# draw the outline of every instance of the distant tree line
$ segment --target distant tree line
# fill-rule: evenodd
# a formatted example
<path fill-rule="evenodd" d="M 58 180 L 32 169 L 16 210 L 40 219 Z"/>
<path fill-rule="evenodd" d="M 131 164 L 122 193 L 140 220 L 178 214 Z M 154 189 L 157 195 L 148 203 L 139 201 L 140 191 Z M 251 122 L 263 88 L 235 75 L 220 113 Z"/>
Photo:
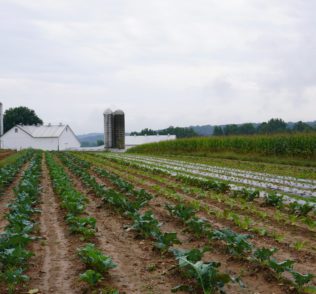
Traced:
<path fill-rule="evenodd" d="M 142 136 L 147 135 L 176 135 L 177 138 L 184 138 L 195 137 L 199 136 L 192 128 L 178 127 L 169 126 L 168 128 L 156 131 L 151 129 L 146 128 L 142 130 L 139 132 L 132 132 L 130 135 Z"/>
<path fill-rule="evenodd" d="M 214 128 L 213 135 L 217 136 L 230 135 L 243 135 L 264 134 L 284 133 L 293 132 L 305 132 L 316 131 L 316 129 L 309 125 L 301 121 L 294 124 L 293 127 L 289 127 L 287 123 L 281 119 L 277 118 L 271 118 L 268 122 L 264 122 L 260 124 L 247 123 L 239 125 L 233 124 L 222 126 L 215 126 Z"/>

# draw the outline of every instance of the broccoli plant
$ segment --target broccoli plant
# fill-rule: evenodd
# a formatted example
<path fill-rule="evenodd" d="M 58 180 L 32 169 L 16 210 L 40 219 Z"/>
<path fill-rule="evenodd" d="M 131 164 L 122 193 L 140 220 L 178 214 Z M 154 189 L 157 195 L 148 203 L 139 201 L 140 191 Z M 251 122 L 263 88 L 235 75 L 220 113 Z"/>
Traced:
<path fill-rule="evenodd" d="M 82 261 L 90 268 L 101 273 L 105 273 L 111 269 L 116 267 L 116 265 L 109 256 L 104 255 L 101 251 L 97 249 L 95 245 L 91 243 L 89 243 L 84 247 L 80 249 L 78 249 L 78 254 Z"/>
<path fill-rule="evenodd" d="M 303 286 L 307 284 L 312 281 L 312 280 L 315 276 L 312 274 L 302 274 L 298 272 L 292 270 L 291 273 L 294 279 L 294 282 L 297 289 L 300 290 L 304 287 Z"/>
<path fill-rule="evenodd" d="M 185 222 L 189 230 L 193 232 L 195 236 L 200 237 L 204 236 L 208 237 L 212 235 L 210 223 L 206 220 L 202 218 L 199 218 L 195 216 Z"/>
<path fill-rule="evenodd" d="M 103 281 L 103 276 L 98 272 L 89 269 L 82 274 L 80 274 L 80 280 L 81 280 L 87 283 L 91 286 L 96 286 L 102 279 Z"/>
<path fill-rule="evenodd" d="M 184 204 L 181 203 L 176 205 L 171 205 L 167 204 L 166 207 L 170 214 L 179 218 L 183 221 L 187 221 L 188 220 L 195 215 L 196 211 L 193 207 L 189 206 L 187 206 Z"/>
<path fill-rule="evenodd" d="M 167 252 L 170 247 L 174 244 L 180 244 L 182 243 L 178 240 L 177 235 L 176 233 L 163 233 L 161 234 L 157 234 L 156 238 L 155 247 L 164 253 Z"/>
<path fill-rule="evenodd" d="M 255 259 L 259 260 L 261 263 L 267 265 L 270 260 L 271 257 L 276 251 L 277 253 L 277 249 L 275 248 L 267 248 L 264 247 L 256 249 L 253 255 Z"/>
<path fill-rule="evenodd" d="M 264 197 L 265 203 L 266 205 L 271 206 L 277 207 L 280 208 L 283 206 L 283 197 L 282 195 L 278 195 L 275 193 L 269 193 Z"/>
<path fill-rule="evenodd" d="M 307 203 L 301 204 L 296 201 L 295 201 L 291 203 L 290 202 L 289 207 L 290 213 L 300 216 L 307 216 L 309 212 L 311 212 L 314 208 L 314 206 Z"/>
<path fill-rule="evenodd" d="M 226 273 L 222 273 L 219 271 L 220 263 L 212 262 L 204 262 L 200 259 L 203 257 L 204 252 L 208 250 L 207 248 L 201 250 L 197 249 L 189 250 L 190 251 L 172 250 L 178 261 L 178 265 L 179 269 L 186 277 L 195 279 L 198 287 L 206 294 L 210 294 L 219 291 L 222 293 L 224 293 L 223 287 L 228 283 L 236 280 Z M 172 292 L 176 292 L 180 290 L 194 290 L 190 286 L 186 285 L 180 285 L 172 289 Z"/>
<path fill-rule="evenodd" d="M 142 215 L 138 213 L 134 213 L 132 216 L 133 220 L 133 224 L 131 228 L 137 231 L 145 238 L 153 237 L 154 239 L 159 233 L 160 235 L 160 229 L 161 223 L 156 219 L 151 211 L 147 211 Z"/>
<path fill-rule="evenodd" d="M 280 278 L 282 273 L 286 271 L 292 271 L 294 263 L 294 261 L 292 260 L 287 260 L 280 262 L 279 262 L 273 258 L 272 258 L 268 260 L 268 266 L 276 273 L 278 278 Z"/>
<path fill-rule="evenodd" d="M 221 240 L 225 242 L 227 246 L 229 252 L 233 255 L 239 257 L 243 256 L 252 251 L 253 245 L 247 241 L 252 236 L 244 234 L 239 234 L 229 229 L 220 229 L 222 230 L 217 230 L 212 232 L 212 238 L 216 240 Z"/>

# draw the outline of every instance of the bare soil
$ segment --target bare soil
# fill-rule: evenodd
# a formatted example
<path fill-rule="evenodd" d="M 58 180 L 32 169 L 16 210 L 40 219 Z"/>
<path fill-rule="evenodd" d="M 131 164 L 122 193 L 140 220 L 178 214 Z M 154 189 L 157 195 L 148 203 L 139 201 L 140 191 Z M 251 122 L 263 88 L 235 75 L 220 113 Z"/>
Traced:
<path fill-rule="evenodd" d="M 35 257 L 32 259 L 30 268 L 28 274 L 31 278 L 28 287 L 30 289 L 38 289 L 40 293 L 65 293 L 69 294 L 82 293 L 82 286 L 78 281 L 78 271 L 82 266 L 76 254 L 76 239 L 70 236 L 65 225 L 63 213 L 60 208 L 59 201 L 53 191 L 51 182 L 45 161 L 43 158 L 42 169 L 42 189 L 41 198 L 42 202 L 40 206 L 41 212 L 39 219 L 39 233 L 41 240 L 33 242 L 31 250 L 35 253 Z"/>

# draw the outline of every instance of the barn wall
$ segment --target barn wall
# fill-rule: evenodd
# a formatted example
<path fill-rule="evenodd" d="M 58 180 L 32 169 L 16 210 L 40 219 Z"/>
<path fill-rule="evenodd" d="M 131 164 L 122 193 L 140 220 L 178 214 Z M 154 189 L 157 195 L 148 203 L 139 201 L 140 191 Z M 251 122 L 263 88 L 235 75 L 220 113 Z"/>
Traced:
<path fill-rule="evenodd" d="M 15 128 L 13 128 L 4 135 L 1 140 L 1 148 L 6 149 L 12 149 L 19 150 L 29 148 L 39 149 L 46 150 L 58 150 L 58 138 L 33 138 L 22 130 L 18 128 L 18 132 L 16 134 L 15 132 Z"/>
<path fill-rule="evenodd" d="M 66 150 L 70 148 L 79 148 L 80 146 L 80 142 L 79 142 L 70 128 L 71 127 L 66 127 L 65 129 L 59 138 L 59 150 Z"/>

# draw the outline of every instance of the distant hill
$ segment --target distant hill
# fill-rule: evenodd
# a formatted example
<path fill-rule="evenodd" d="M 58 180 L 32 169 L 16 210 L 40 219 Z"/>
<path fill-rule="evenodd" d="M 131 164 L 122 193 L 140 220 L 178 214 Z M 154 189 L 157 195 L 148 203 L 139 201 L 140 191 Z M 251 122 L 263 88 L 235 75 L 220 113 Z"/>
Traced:
<path fill-rule="evenodd" d="M 104 136 L 103 133 L 87 133 L 89 134 L 79 135 L 76 137 L 79 139 L 80 143 L 86 142 L 91 143 L 95 143 L 99 140 L 104 140 Z"/>
<path fill-rule="evenodd" d="M 99 140 L 104 140 L 103 133 L 89 133 L 87 134 L 79 135 L 77 136 L 82 145 L 82 143 L 95 144 Z M 219 126 L 223 127 L 226 125 L 197 125 L 195 126 L 190 126 L 198 135 L 203 136 L 209 136 L 213 134 L 214 128 L 215 126 Z M 312 127 L 316 127 L 316 121 L 311 121 L 313 122 L 304 122 Z M 287 125 L 289 129 L 293 128 L 294 122 L 288 122 Z M 252 123 L 256 126 L 260 124 L 258 123 Z M 242 125 L 240 124 L 235 124 L 238 125 Z"/>

